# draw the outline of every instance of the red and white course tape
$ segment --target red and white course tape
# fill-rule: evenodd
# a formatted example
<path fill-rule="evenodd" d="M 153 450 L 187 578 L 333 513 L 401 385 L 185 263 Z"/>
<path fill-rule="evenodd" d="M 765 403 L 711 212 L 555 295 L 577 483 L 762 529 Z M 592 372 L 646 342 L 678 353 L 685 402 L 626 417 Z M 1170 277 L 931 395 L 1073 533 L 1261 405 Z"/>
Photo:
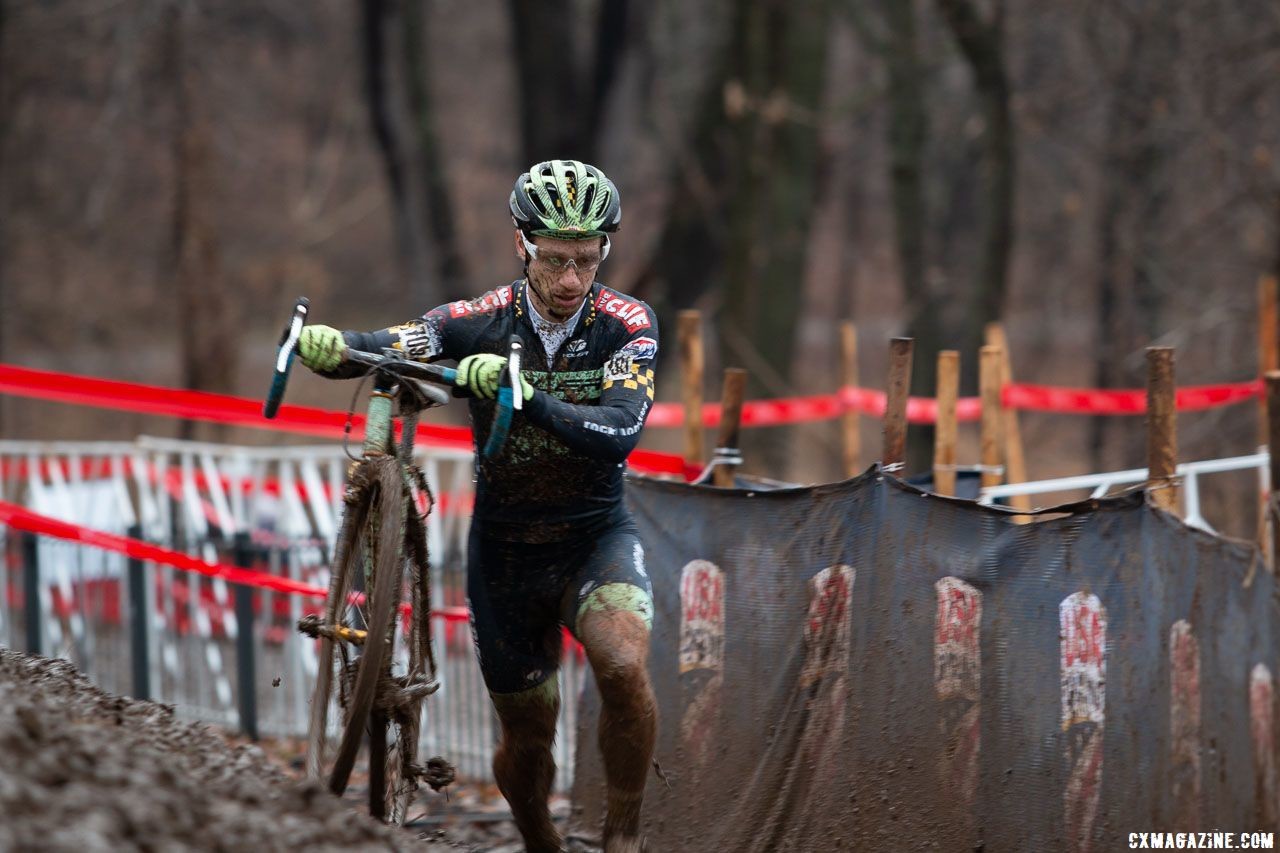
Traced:
<path fill-rule="evenodd" d="M 248 586 L 284 593 L 325 599 L 327 589 L 284 577 L 227 564 L 209 562 L 136 539 L 80 526 L 32 512 L 16 504 L 0 501 L 0 523 L 13 529 L 51 537 L 126 555 L 135 559 L 167 565 L 177 569 Z M 432 616 L 450 621 L 467 621 L 466 608 L 452 607 L 432 611 Z"/>
<path fill-rule="evenodd" d="M 0 392 L 53 401 L 335 438 L 342 435 L 347 416 L 342 412 L 290 405 L 282 406 L 274 421 L 261 417 L 261 401 L 227 395 L 172 389 L 0 364 Z M 850 411 L 881 418 L 887 405 L 884 391 L 847 386 L 834 394 L 747 401 L 742 408 L 743 427 L 765 427 L 834 419 Z M 1104 390 L 1013 384 L 1004 386 L 1001 399 L 1006 408 L 1049 412 L 1096 415 L 1135 415 L 1145 413 L 1146 392 L 1138 389 Z M 1195 411 L 1243 402 L 1262 396 L 1262 380 L 1178 388 L 1176 405 L 1179 411 Z M 691 474 L 677 455 L 637 449 L 627 460 L 633 468 L 652 473 Z M 470 448 L 472 438 L 468 428 L 421 424 L 418 439 L 441 446 Z M 674 428 L 684 425 L 683 407 L 676 403 L 656 403 L 649 413 L 647 427 Z M 908 420 L 913 423 L 932 423 L 937 421 L 937 403 L 933 398 L 911 397 L 908 402 Z M 981 410 L 980 398 L 966 397 L 957 401 L 957 420 L 978 421 Z M 705 427 L 718 426 L 721 414 L 719 403 L 708 403 L 703 406 L 702 421 Z M 364 416 L 353 417 L 353 431 L 363 432 Z"/>

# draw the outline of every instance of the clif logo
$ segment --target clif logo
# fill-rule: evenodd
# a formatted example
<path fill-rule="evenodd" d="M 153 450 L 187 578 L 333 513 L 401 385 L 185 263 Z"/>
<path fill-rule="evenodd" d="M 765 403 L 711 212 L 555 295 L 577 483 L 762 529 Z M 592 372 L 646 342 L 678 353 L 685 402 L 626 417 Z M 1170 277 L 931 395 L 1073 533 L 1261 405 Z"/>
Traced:
<path fill-rule="evenodd" d="M 623 322 L 630 331 L 637 331 L 651 326 L 647 312 L 642 304 L 621 298 L 618 294 L 602 288 L 599 296 L 595 304 L 596 309 L 617 318 Z"/>

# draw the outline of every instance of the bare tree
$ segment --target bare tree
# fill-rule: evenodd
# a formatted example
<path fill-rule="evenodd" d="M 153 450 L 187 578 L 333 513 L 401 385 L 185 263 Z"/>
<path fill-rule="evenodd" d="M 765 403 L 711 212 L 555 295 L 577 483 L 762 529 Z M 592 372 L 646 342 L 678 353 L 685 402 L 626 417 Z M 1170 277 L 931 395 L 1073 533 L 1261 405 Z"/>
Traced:
<path fill-rule="evenodd" d="M 417 301 L 435 302 L 430 296 L 420 291 L 427 286 L 426 268 L 417 219 L 408 189 L 408 171 L 402 146 L 398 137 L 388 75 L 388 17 L 391 13 L 390 0 L 361 0 L 361 40 L 364 77 L 365 102 L 371 128 L 381 159 L 388 190 L 391 196 L 397 250 L 406 286 L 405 293 Z"/>
<path fill-rule="evenodd" d="M 214 212 L 217 182 L 207 105 L 197 90 L 191 48 L 198 11 L 193 3 L 181 2 L 169 7 L 165 28 L 165 72 L 172 84 L 174 125 L 172 138 L 174 170 L 171 247 L 179 304 L 179 322 L 183 383 L 185 388 L 225 392 L 233 391 L 237 360 L 237 321 L 232 308 L 233 297 L 222 278 Z M 195 422 L 185 421 L 182 428 L 183 437 L 193 437 Z"/>
<path fill-rule="evenodd" d="M 403 25 L 402 50 L 406 95 L 413 129 L 421 193 L 420 198 L 430 229 L 439 280 L 431 303 L 462 297 L 467 293 L 467 271 L 455 227 L 455 209 L 447 183 L 444 158 L 436 126 L 436 111 L 431 93 L 432 77 L 426 50 L 428 16 L 425 1 L 400 4 Z"/>
<path fill-rule="evenodd" d="M 2 223 L 8 218 L 4 215 L 8 198 L 7 185 L 7 177 L 10 168 L 5 157 L 6 152 L 7 130 L 10 125 L 9 92 L 6 83 L 8 76 L 6 61 L 8 57 L 8 47 L 6 42 L 8 5 L 7 0 L 0 0 L 0 362 L 4 362 L 6 355 L 5 318 L 10 315 L 6 304 L 5 247 L 5 230 Z M 0 435 L 3 435 L 6 427 L 5 416 L 6 405 L 4 396 L 0 394 Z"/>
<path fill-rule="evenodd" d="M 606 105 L 618 79 L 620 68 L 633 40 L 631 31 L 643 25 L 643 15 L 631 15 L 629 0 L 598 0 L 594 5 L 597 16 L 588 51 L 577 50 L 577 39 L 583 35 L 571 25 L 578 18 L 573 0 L 510 0 L 512 30 L 515 35 L 516 74 L 521 122 L 523 164 L 556 158 L 572 158 L 590 161 L 596 157 Z"/>
<path fill-rule="evenodd" d="M 1163 63 L 1173 56 L 1169 19 L 1163 10 L 1146 10 L 1142 2 L 1097 9 L 1088 21 L 1094 53 L 1108 78 L 1097 226 L 1098 270 L 1096 311 L 1097 333 L 1094 381 L 1099 388 L 1141 384 L 1141 369 L 1126 365 L 1126 354 L 1139 351 L 1159 335 L 1163 324 L 1159 269 L 1164 265 L 1162 239 L 1168 225 L 1170 176 L 1164 174 L 1169 158 L 1167 114 L 1173 80 Z M 1136 426 L 1115 425 L 1113 419 L 1095 418 L 1090 427 L 1090 450 L 1094 469 L 1106 468 L 1107 433 L 1115 427 L 1124 435 L 1124 459 L 1140 458 L 1142 435 Z M 1108 57 L 1121 57 L 1118 63 L 1108 62 Z"/>
<path fill-rule="evenodd" d="M 941 282 L 933 283 L 927 278 L 929 217 L 925 191 L 925 153 L 929 132 L 929 119 L 926 101 L 926 72 L 919 48 L 916 4 L 911 0 L 883 0 L 879 4 L 845 3 L 845 8 L 863 46 L 883 63 L 887 73 L 888 151 L 896 257 L 906 313 L 904 327 L 915 340 L 918 355 L 913 372 L 913 392 L 930 396 L 936 383 L 935 352 L 955 343 L 946 340 L 943 309 L 950 297 Z M 909 469 L 919 470 L 932 453 L 932 429 L 920 428 L 909 432 Z"/>
<path fill-rule="evenodd" d="M 992 0 L 990 14 L 985 20 L 972 0 L 936 0 L 936 6 L 947 24 L 972 72 L 983 120 L 981 256 L 970 299 L 965 332 L 966 351 L 977 352 L 985 324 L 1001 318 L 1008 288 L 1008 269 L 1014 238 L 1014 197 L 1016 173 L 1016 139 L 1010 111 L 1011 88 L 1005 65 L 1003 0 Z"/>

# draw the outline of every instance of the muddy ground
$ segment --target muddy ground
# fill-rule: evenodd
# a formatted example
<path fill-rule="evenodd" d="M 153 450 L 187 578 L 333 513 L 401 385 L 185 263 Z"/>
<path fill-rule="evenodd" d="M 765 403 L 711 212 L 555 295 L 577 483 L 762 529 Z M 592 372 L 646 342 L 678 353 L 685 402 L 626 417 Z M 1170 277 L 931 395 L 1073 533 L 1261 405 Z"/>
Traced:
<path fill-rule="evenodd" d="M 502 804 L 484 789 L 455 788 L 449 798 L 427 792 L 420 804 L 424 822 L 412 828 L 390 828 L 357 811 L 358 802 L 336 802 L 318 782 L 298 778 L 260 746 L 237 741 L 207 725 L 178 720 L 169 706 L 111 695 L 94 687 L 67 662 L 0 650 L 0 851 L 363 850 L 510 853 L 522 849 L 510 821 L 502 819 Z"/>

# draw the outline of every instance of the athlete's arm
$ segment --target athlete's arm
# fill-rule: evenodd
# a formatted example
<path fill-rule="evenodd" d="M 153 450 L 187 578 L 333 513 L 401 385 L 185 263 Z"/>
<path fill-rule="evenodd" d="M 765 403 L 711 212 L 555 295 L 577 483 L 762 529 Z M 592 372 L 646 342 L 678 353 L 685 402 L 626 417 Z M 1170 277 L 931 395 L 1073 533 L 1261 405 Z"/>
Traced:
<path fill-rule="evenodd" d="M 511 292 L 509 287 L 488 293 L 471 302 L 463 301 L 448 303 L 428 311 L 424 316 L 399 325 L 369 332 L 343 331 L 343 339 L 347 346 L 358 351 L 379 353 L 388 348 L 402 351 L 409 359 L 426 362 L 444 359 L 459 359 L 470 353 L 476 337 L 487 318 L 480 310 L 492 300 L 503 298 L 502 294 Z M 362 367 L 342 364 L 333 370 L 321 374 L 330 378 L 349 378 L 362 374 Z"/>
<path fill-rule="evenodd" d="M 608 462 L 623 462 L 635 447 L 654 399 L 654 370 L 658 349 L 657 326 L 650 313 L 650 325 L 630 335 L 605 363 L 601 381 L 601 394 L 598 405 L 579 405 L 566 402 L 542 391 L 536 391 L 524 405 L 525 414 L 531 422 L 554 435 L 575 451 Z"/>

